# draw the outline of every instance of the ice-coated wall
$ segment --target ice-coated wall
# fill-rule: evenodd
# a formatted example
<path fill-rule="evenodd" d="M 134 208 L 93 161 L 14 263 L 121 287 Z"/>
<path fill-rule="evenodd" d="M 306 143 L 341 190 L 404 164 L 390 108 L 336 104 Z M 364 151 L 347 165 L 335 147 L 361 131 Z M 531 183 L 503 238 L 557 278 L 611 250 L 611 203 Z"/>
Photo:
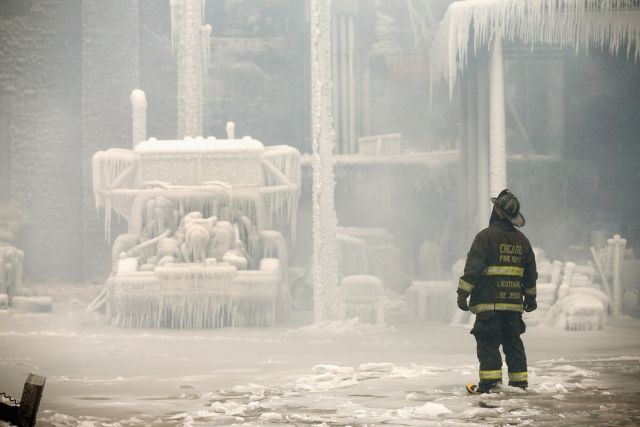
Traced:
<path fill-rule="evenodd" d="M 110 258 L 110 250 L 104 242 L 104 233 L 103 222 L 97 216 L 93 200 L 91 169 L 91 156 L 98 151 L 113 147 L 130 148 L 132 132 L 130 94 L 132 89 L 139 87 L 139 25 L 138 2 L 127 0 L 114 0 L 106 2 L 101 0 L 87 0 L 82 2 L 82 26 L 83 30 L 82 61 L 83 72 L 82 91 L 82 168 L 83 216 L 82 237 L 84 255 L 83 264 L 84 277 L 88 279 L 97 276 L 103 277 L 108 273 L 109 265 L 103 261 Z"/>
<path fill-rule="evenodd" d="M 0 101 L 7 129 L 3 130 L 4 139 L 0 143 L 7 145 L 10 158 L 10 199 L 26 213 L 26 220 L 17 244 L 25 253 L 24 263 L 27 279 L 80 279 L 82 272 L 77 265 L 82 253 L 80 231 L 82 226 L 80 181 L 82 176 L 80 128 L 80 89 L 77 83 L 81 77 L 81 63 L 79 54 L 81 2 L 33 0 L 25 7 L 13 1 L 14 8 L 3 6 L 4 15 L 0 21 Z"/>

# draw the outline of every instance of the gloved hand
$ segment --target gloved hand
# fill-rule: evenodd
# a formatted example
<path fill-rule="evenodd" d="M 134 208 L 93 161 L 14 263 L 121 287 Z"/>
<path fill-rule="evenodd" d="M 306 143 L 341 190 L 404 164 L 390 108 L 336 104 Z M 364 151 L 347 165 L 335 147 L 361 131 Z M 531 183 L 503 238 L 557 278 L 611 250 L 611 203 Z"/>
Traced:
<path fill-rule="evenodd" d="M 535 297 L 526 296 L 524 300 L 524 308 L 525 312 L 531 312 L 537 309 L 537 303 Z"/>
<path fill-rule="evenodd" d="M 466 297 L 460 296 L 458 296 L 457 300 L 457 304 L 460 310 L 465 311 L 469 311 L 469 308 Z"/>

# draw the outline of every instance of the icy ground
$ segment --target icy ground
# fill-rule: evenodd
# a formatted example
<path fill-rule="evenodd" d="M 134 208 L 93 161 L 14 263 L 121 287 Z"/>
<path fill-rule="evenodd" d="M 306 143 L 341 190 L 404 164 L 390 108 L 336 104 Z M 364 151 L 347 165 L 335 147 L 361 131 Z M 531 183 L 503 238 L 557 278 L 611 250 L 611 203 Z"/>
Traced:
<path fill-rule="evenodd" d="M 296 313 L 288 323 L 277 328 L 205 330 L 143 330 L 121 329 L 105 325 L 100 316 L 82 311 L 98 289 L 65 285 L 34 286 L 39 293 L 53 295 L 55 302 L 53 314 L 31 314 L 0 310 L 0 390 L 19 398 L 26 375 L 31 371 L 47 377 L 38 426 L 111 426 L 166 425 L 203 426 L 226 425 L 318 425 L 322 426 L 403 425 L 415 426 L 442 425 L 639 425 L 640 417 L 640 321 L 626 318 L 612 320 L 603 332 L 567 332 L 539 327 L 529 329 L 524 336 L 530 363 L 530 391 L 508 390 L 484 397 L 466 395 L 462 385 L 477 378 L 475 343 L 467 329 L 422 323 L 400 312 L 390 316 L 390 326 L 376 327 L 350 322 L 303 327 L 311 313 Z"/>

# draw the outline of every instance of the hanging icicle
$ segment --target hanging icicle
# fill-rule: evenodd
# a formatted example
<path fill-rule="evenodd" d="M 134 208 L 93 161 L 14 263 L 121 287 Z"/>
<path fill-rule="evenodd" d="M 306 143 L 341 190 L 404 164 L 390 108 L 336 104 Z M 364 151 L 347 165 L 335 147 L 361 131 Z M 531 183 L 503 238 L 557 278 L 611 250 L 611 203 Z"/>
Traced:
<path fill-rule="evenodd" d="M 573 49 L 576 53 L 594 48 L 608 51 L 614 55 L 619 54 L 626 44 L 626 56 L 636 61 L 640 58 L 640 11 L 632 0 L 468 0 L 452 3 L 447 10 L 430 51 L 431 69 L 431 81 L 444 80 L 449 83 L 449 91 L 452 96 L 458 74 L 464 71 L 471 46 L 473 55 L 479 47 L 487 46 L 494 36 L 495 28 L 501 28 L 503 38 L 508 41 L 517 41 L 530 45 L 540 44 Z"/>

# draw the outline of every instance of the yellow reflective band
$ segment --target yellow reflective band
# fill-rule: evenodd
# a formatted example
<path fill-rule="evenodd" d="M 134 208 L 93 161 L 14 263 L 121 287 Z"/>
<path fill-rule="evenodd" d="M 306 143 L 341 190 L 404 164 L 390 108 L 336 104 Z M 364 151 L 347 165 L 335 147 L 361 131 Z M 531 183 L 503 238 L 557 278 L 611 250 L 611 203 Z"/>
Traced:
<path fill-rule="evenodd" d="M 527 295 L 532 296 L 536 296 L 536 286 L 535 286 L 531 288 L 525 288 L 524 290 L 524 294 Z"/>
<path fill-rule="evenodd" d="M 485 269 L 484 274 L 487 275 L 495 275 L 514 276 L 523 277 L 524 272 L 524 268 L 520 267 L 508 266 L 490 266 Z"/>
<path fill-rule="evenodd" d="M 467 282 L 461 278 L 459 281 L 458 288 L 463 290 L 466 292 L 471 293 L 473 290 L 475 286 Z"/>
<path fill-rule="evenodd" d="M 470 306 L 470 311 L 475 314 L 478 314 L 483 312 L 492 311 L 513 311 L 523 313 L 523 305 L 521 304 L 497 303 L 495 304 L 478 304 Z"/>
<path fill-rule="evenodd" d="M 480 370 L 479 373 L 480 380 L 502 380 L 502 370 L 498 370 L 484 371 Z"/>
<path fill-rule="evenodd" d="M 509 380 L 512 382 L 524 382 L 528 381 L 528 375 L 526 371 L 524 372 L 509 372 Z"/>

